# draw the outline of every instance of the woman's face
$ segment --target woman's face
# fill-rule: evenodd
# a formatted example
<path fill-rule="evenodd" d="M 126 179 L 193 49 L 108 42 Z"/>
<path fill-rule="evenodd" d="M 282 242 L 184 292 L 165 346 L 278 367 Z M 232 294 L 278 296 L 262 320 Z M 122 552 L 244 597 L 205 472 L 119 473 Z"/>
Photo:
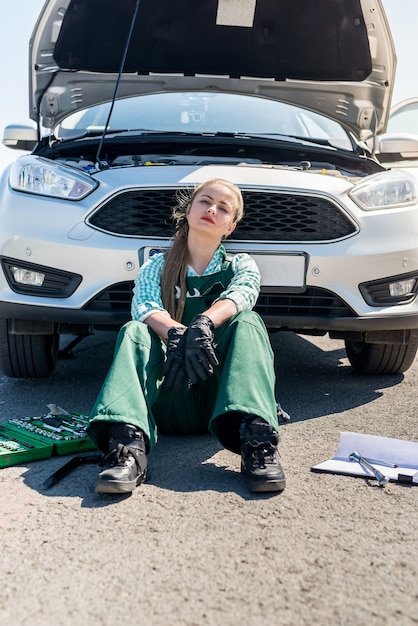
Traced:
<path fill-rule="evenodd" d="M 212 183 L 202 188 L 195 196 L 188 210 L 187 217 L 190 231 L 195 230 L 212 236 L 220 241 L 225 237 L 232 233 L 236 225 L 235 219 L 237 211 L 237 198 L 235 193 L 230 189 L 220 183 Z"/>

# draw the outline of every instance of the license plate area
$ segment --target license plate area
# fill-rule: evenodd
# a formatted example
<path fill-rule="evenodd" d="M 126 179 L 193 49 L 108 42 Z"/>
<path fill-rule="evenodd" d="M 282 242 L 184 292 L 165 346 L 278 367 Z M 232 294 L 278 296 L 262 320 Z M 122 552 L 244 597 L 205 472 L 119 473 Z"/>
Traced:
<path fill-rule="evenodd" d="M 299 293 L 304 291 L 306 287 L 306 273 L 308 256 L 304 253 L 294 252 L 281 252 L 266 254 L 252 251 L 251 255 L 257 264 L 261 274 L 261 287 L 268 287 L 270 291 L 278 293 L 284 292 L 289 293 Z M 153 254 L 165 251 L 168 248 L 162 248 L 150 246 L 146 246 L 139 250 L 139 260 L 141 265 L 149 259 Z M 241 252 L 237 250 L 230 250 L 232 254 Z"/>
<path fill-rule="evenodd" d="M 265 287 L 274 288 L 275 292 L 297 293 L 305 291 L 306 285 L 307 255 L 302 253 L 283 253 L 279 252 L 274 254 L 252 253 L 251 255 L 257 264 L 261 274 L 261 287 Z"/>

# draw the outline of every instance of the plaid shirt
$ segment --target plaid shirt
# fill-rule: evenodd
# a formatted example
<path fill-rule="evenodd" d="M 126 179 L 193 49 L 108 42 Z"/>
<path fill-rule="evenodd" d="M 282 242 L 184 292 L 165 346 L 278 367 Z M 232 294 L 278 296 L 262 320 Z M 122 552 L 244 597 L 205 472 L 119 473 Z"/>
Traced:
<path fill-rule="evenodd" d="M 135 282 L 133 298 L 131 308 L 132 320 L 144 321 L 152 312 L 161 311 L 168 313 L 164 308 L 161 298 L 160 278 L 164 264 L 165 257 L 164 253 L 157 253 L 148 259 L 140 269 Z M 254 306 L 258 297 L 260 286 L 260 272 L 253 258 L 246 253 L 240 253 L 232 256 L 232 270 L 234 275 L 226 290 L 221 293 L 217 300 L 228 298 L 234 302 L 238 312 L 244 310 L 251 310 Z M 203 275 L 209 275 L 220 271 L 226 255 L 225 248 L 221 245 L 214 254 Z M 198 276 L 191 266 L 188 266 L 187 276 Z"/>

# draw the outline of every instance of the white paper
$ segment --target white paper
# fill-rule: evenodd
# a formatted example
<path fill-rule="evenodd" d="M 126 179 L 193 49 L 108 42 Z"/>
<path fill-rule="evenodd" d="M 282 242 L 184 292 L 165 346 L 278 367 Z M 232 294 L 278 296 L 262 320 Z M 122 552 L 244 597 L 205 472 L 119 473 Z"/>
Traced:
<path fill-rule="evenodd" d="M 392 481 L 407 482 L 403 477 L 409 477 L 413 484 L 418 484 L 418 442 L 390 438 L 350 432 L 341 432 L 339 446 L 336 456 L 329 460 L 314 466 L 311 470 L 375 478 L 375 476 L 356 461 L 352 461 L 348 458 L 351 453 L 357 452 Z M 388 467 L 394 464 L 398 467 Z"/>
<path fill-rule="evenodd" d="M 256 6 L 256 0 L 219 0 L 216 21 L 217 25 L 235 26 L 242 27 L 252 27 L 253 25 Z"/>

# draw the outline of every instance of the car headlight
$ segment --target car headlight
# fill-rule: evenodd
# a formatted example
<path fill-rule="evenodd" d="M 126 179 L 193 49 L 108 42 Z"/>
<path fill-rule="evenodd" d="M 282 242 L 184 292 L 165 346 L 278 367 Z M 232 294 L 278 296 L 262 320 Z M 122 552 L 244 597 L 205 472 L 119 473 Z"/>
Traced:
<path fill-rule="evenodd" d="M 82 172 L 77 171 L 64 165 L 47 160 L 40 157 L 32 156 L 25 156 L 18 159 L 14 164 L 11 170 L 9 179 L 10 185 L 14 190 L 28 193 L 72 200 L 79 200 L 83 198 L 96 188 L 98 183 Z"/>
<path fill-rule="evenodd" d="M 358 184 L 348 193 L 351 198 L 362 210 L 374 210 L 412 205 L 417 204 L 417 195 L 415 178 L 409 172 L 398 170 L 390 170 L 369 177 Z"/>

